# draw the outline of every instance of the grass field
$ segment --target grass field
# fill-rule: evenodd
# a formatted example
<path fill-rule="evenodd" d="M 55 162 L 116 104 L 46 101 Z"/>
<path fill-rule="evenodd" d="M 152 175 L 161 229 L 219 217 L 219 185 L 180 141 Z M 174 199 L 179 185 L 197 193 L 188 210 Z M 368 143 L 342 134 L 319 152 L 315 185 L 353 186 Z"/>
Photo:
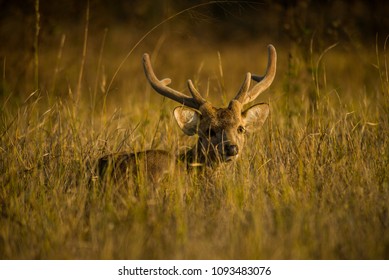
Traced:
<path fill-rule="evenodd" d="M 206 44 L 198 38 L 174 39 L 174 32 L 158 30 L 148 37 L 124 60 L 128 52 L 142 34 L 132 33 L 123 39 L 124 30 L 114 30 L 89 36 L 83 53 L 82 42 L 75 44 L 71 33 L 55 37 L 56 43 L 39 46 L 39 61 L 25 63 L 17 51 L 3 58 L 1 75 L 0 152 L 0 259 L 389 259 L 389 75 L 387 46 L 373 41 L 363 46 L 358 42 L 333 45 L 314 37 L 310 48 L 260 38 L 228 45 Z M 107 182 L 104 187 L 90 181 L 90 170 L 96 158 L 109 152 L 141 150 L 151 148 L 165 149 L 174 153 L 194 143 L 195 139 L 184 136 L 172 118 L 172 110 L 177 105 L 158 96 L 146 82 L 141 65 L 142 52 L 150 52 L 157 76 L 173 78 L 173 87 L 185 91 L 185 81 L 190 77 L 215 105 L 225 106 L 239 88 L 247 71 L 260 74 L 265 70 L 267 57 L 266 45 L 273 43 L 278 52 L 278 72 L 272 86 L 256 100 L 270 103 L 271 114 L 260 134 L 249 135 L 243 156 L 235 164 L 222 167 L 214 182 L 204 182 L 189 175 L 173 174 L 154 193 L 146 183 L 140 186 L 140 195 Z M 75 32 L 84 32 L 81 25 Z"/>

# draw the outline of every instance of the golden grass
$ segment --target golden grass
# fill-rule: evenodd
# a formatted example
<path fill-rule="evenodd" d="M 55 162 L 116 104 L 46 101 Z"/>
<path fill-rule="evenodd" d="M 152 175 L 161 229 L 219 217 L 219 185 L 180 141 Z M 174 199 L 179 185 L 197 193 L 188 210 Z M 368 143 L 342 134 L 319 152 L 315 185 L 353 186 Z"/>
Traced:
<path fill-rule="evenodd" d="M 39 60 L 41 89 L 34 91 L 34 79 L 20 87 L 22 94 L 11 91 L 8 63 L 4 62 L 1 105 L 0 172 L 0 259 L 289 259 L 387 259 L 389 255 L 389 89 L 386 50 L 381 46 L 357 49 L 341 44 L 327 51 L 310 50 L 260 40 L 218 47 L 195 44 L 191 41 L 173 42 L 170 33 L 161 37 L 158 44 L 146 41 L 129 56 L 107 92 L 111 77 L 126 55 L 125 44 L 118 46 L 118 38 L 109 33 L 90 40 L 86 55 L 79 103 L 74 101 L 79 75 L 81 49 L 74 50 L 69 38 L 59 37 L 57 47 L 41 47 Z M 193 177 L 175 173 L 153 193 L 146 184 L 141 185 L 140 196 L 107 183 L 103 189 L 90 181 L 90 169 L 95 159 L 108 152 L 161 148 L 174 152 L 195 141 L 182 134 L 172 119 L 173 102 L 164 100 L 151 90 L 143 75 L 140 58 L 143 51 L 151 52 L 157 75 L 172 78 L 174 87 L 184 91 L 186 79 L 192 78 L 211 101 L 220 106 L 226 104 L 240 86 L 246 71 L 262 73 L 266 65 L 266 43 L 274 43 L 279 55 L 278 74 L 271 88 L 257 100 L 271 103 L 271 115 L 261 133 L 249 136 L 244 154 L 236 164 L 222 169 L 214 183 L 206 183 Z"/>

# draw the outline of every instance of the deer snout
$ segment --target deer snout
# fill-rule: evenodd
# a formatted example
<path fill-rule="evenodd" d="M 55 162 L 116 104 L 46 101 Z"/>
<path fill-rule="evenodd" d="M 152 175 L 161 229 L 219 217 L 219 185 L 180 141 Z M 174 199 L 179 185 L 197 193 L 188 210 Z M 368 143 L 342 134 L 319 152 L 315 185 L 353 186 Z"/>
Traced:
<path fill-rule="evenodd" d="M 230 157 L 238 155 L 239 151 L 239 149 L 237 145 L 231 144 L 226 144 L 224 148 L 226 156 Z"/>

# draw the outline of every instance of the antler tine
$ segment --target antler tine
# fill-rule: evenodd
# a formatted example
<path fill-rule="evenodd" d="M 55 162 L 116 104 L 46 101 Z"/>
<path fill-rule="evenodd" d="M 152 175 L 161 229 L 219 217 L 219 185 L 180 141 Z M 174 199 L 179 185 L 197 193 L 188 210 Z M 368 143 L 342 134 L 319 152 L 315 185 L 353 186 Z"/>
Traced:
<path fill-rule="evenodd" d="M 192 108 L 197 109 L 203 104 L 200 96 L 201 100 L 196 97 L 198 96 L 193 95 L 192 89 L 194 89 L 194 85 L 190 90 L 194 98 L 192 98 L 167 86 L 172 82 L 169 78 L 165 79 L 159 80 L 155 75 L 151 64 L 149 55 L 146 52 L 143 56 L 143 63 L 145 74 L 148 80 L 155 91 L 164 96 L 175 101 Z"/>
<path fill-rule="evenodd" d="M 234 99 L 237 100 L 243 104 L 245 102 L 243 102 L 248 91 L 250 87 L 252 77 L 251 73 L 247 73 L 244 81 L 238 93 Z"/>
<path fill-rule="evenodd" d="M 273 45 L 268 45 L 268 63 L 266 73 L 264 76 L 251 75 L 251 79 L 258 82 L 251 90 L 245 89 L 247 90 L 243 91 L 244 85 L 240 90 L 235 99 L 239 101 L 243 104 L 249 103 L 255 99 L 258 95 L 264 91 L 270 86 L 274 79 L 276 72 L 276 68 L 277 56 L 276 51 Z M 245 79 L 244 86 L 247 82 L 246 81 L 248 76 L 247 74 Z"/>
<path fill-rule="evenodd" d="M 187 82 L 189 90 L 191 93 L 191 94 L 196 101 L 200 106 L 207 102 L 201 95 L 198 90 L 194 87 L 192 80 L 189 79 Z"/>

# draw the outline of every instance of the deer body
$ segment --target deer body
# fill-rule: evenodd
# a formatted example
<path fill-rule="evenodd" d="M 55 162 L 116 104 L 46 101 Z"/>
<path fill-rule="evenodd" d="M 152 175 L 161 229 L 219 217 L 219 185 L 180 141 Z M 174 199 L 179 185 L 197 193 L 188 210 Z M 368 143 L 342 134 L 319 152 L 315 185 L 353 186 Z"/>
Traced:
<path fill-rule="evenodd" d="M 268 50 L 269 56 L 266 74 L 262 77 L 247 73 L 244 82 L 235 98 L 231 100 L 227 108 L 217 108 L 204 99 L 194 86 L 191 80 L 188 80 L 188 87 L 192 97 L 186 95 L 169 87 L 171 80 L 167 78 L 160 80 L 154 74 L 148 53 L 143 55 L 143 64 L 146 76 L 154 90 L 164 96 L 178 102 L 182 105 L 174 109 L 174 116 L 179 126 L 185 134 L 191 136 L 197 134 L 199 139 L 193 148 L 177 156 L 172 155 L 165 151 L 157 150 L 150 150 L 134 153 L 123 153 L 106 155 L 98 160 L 99 175 L 104 175 L 109 166 L 114 174 L 135 174 L 144 173 L 151 182 L 159 182 L 165 175 L 171 173 L 172 169 L 181 168 L 187 170 L 194 166 L 202 166 L 212 169 L 223 163 L 235 160 L 240 154 L 244 146 L 246 132 L 253 132 L 260 129 L 267 118 L 269 113 L 269 106 L 265 103 L 256 104 L 244 110 L 244 105 L 254 100 L 257 96 L 271 85 L 276 73 L 276 49 L 270 44 Z M 251 80 L 259 82 L 250 89 Z"/>

